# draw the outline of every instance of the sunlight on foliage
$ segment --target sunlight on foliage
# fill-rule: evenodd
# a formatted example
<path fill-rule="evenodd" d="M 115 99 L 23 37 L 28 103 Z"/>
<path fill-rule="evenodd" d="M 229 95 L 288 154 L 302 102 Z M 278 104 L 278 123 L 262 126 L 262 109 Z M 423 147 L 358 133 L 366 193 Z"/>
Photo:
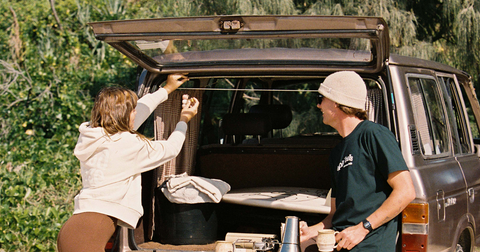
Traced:
<path fill-rule="evenodd" d="M 95 21 L 184 16 L 223 15 L 253 15 L 274 14 L 383 16 L 388 24 L 391 38 L 391 52 L 440 61 L 471 73 L 477 87 L 480 80 L 480 17 L 478 1 L 441 0 L 427 0 L 418 5 L 408 6 L 419 1 L 367 0 L 360 1 L 338 0 L 229 0 L 222 1 L 198 0 L 73 0 L 55 1 L 55 17 L 50 1 L 0 0 L 0 65 L 0 111 L 4 116 L 0 118 L 0 214 L 2 221 L 0 228 L 0 251 L 56 251 L 56 237 L 61 226 L 70 216 L 73 210 L 73 198 L 81 187 L 78 161 L 73 157 L 73 151 L 78 135 L 78 126 L 88 119 L 94 96 L 103 86 L 118 85 L 134 88 L 137 71 L 135 64 L 110 46 L 95 38 L 88 24 Z M 438 22 L 428 26 L 420 22 L 429 22 L 420 19 L 424 13 L 417 13 L 425 2 L 437 7 L 445 19 L 431 21 Z M 426 39 L 419 40 L 419 27 L 435 27 L 422 33 Z"/>

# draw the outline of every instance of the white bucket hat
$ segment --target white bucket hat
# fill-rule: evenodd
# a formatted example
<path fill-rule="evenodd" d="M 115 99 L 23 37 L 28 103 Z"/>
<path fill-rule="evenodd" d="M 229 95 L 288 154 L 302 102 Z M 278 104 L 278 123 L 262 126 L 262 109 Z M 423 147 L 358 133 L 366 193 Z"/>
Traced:
<path fill-rule="evenodd" d="M 367 92 L 365 83 L 361 77 L 357 73 L 353 71 L 340 71 L 329 75 L 325 79 L 323 83 L 319 86 L 318 92 L 325 97 L 339 104 L 353 108 L 365 110 Z"/>

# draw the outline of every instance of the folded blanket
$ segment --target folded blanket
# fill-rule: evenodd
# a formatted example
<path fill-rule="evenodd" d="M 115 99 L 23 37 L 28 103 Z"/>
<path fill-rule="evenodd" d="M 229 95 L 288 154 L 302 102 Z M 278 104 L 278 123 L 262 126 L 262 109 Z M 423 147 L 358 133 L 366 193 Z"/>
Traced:
<path fill-rule="evenodd" d="M 185 173 L 182 174 L 171 176 L 161 188 L 162 192 L 170 202 L 180 204 L 212 203 L 212 202 L 216 203 L 220 202 L 224 194 L 228 192 L 231 188 L 229 184 L 219 179 L 211 179 L 195 176 L 189 176 Z"/>

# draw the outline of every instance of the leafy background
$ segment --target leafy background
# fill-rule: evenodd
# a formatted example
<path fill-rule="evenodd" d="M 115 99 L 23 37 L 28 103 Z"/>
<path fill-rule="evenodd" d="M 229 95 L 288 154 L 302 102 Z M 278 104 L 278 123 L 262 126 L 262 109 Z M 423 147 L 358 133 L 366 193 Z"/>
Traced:
<path fill-rule="evenodd" d="M 131 61 L 104 43 L 96 40 L 88 26 L 88 22 L 108 20 L 161 17 L 236 14 L 344 15 L 383 16 L 390 26 L 391 52 L 442 62 L 469 72 L 472 76 L 476 87 L 480 82 L 480 4 L 478 0 L 354 0 L 165 0 L 65 0 L 61 1 L 49 0 L 30 1 L 22 0 L 0 0 L 0 86 L 0 157 L 0 251 L 55 251 L 58 231 L 73 211 L 73 198 L 81 187 L 78 162 L 72 154 L 78 135 L 78 125 L 88 119 L 93 97 L 102 87 L 114 84 L 134 88 L 138 69 Z"/>

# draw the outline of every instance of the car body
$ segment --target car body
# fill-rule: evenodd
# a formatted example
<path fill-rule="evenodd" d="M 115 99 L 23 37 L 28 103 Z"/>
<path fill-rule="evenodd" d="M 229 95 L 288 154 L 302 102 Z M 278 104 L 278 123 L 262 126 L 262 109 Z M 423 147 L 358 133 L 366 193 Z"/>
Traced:
<path fill-rule="evenodd" d="M 157 89 L 170 73 L 188 73 L 190 80 L 169 97 L 168 101 L 158 107 L 151 121 L 142 126 L 144 132 L 154 132 L 155 139 L 165 139 L 174 127 L 184 94 L 197 97 L 202 104 L 199 113 L 190 124 L 184 150 L 174 162 L 143 175 L 143 202 L 145 214 L 140 226 L 135 231 L 122 229 L 119 233 L 119 251 L 136 250 L 144 244 L 165 243 L 165 237 L 178 231 L 178 224 L 161 217 L 168 211 L 159 189 L 169 176 L 185 172 L 189 175 L 223 180 L 231 186 L 223 201 L 214 205 L 215 222 L 198 227 L 195 218 L 181 217 L 191 229 L 185 243 L 193 236 L 201 237 L 193 245 L 221 240 L 230 232 L 263 233 L 280 235 L 280 223 L 292 214 L 309 223 L 317 223 L 329 212 L 328 193 L 331 181 L 328 160 L 330 150 L 342 139 L 333 129 L 323 124 L 321 114 L 316 107 L 315 96 L 319 85 L 330 73 L 341 70 L 355 70 L 367 84 L 369 119 L 388 127 L 397 139 L 415 186 L 416 198 L 401 214 L 397 251 L 471 251 L 480 238 L 478 228 L 480 224 L 480 169 L 479 150 L 474 140 L 478 135 L 480 108 L 470 75 L 460 70 L 435 62 L 390 54 L 388 26 L 381 17 L 314 16 L 212 16 L 113 21 L 91 23 L 96 38 L 109 44 L 137 63 L 144 70 L 139 77 L 137 94 L 141 96 Z M 291 201 L 292 197 L 305 198 L 305 202 Z M 190 250 L 183 247 L 175 247 L 170 250 Z M 153 245 L 152 250 L 166 248 Z"/>

